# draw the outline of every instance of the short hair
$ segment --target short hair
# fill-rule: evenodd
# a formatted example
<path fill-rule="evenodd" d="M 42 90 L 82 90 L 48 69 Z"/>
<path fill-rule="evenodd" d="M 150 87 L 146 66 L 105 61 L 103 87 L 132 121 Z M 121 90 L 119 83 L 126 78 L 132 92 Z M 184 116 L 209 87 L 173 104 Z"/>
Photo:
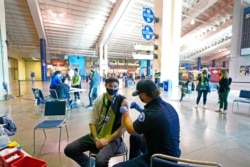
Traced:
<path fill-rule="evenodd" d="M 114 76 L 111 76 L 106 79 L 105 80 L 106 85 L 108 83 L 117 82 L 119 85 L 119 79 L 118 78 Z"/>

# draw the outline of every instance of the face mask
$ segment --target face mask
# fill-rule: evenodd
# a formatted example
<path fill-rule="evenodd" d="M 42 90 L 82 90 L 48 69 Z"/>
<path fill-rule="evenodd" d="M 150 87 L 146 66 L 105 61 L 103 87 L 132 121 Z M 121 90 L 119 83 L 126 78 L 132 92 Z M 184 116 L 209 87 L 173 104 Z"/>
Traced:
<path fill-rule="evenodd" d="M 107 88 L 106 90 L 109 95 L 112 96 L 116 94 L 117 94 L 118 90 L 119 89 L 109 89 Z"/>

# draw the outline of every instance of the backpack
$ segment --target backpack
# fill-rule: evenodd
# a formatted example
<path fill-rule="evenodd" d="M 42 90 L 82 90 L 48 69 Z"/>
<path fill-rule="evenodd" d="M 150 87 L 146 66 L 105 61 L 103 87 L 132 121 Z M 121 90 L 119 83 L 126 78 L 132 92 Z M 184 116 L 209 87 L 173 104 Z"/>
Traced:
<path fill-rule="evenodd" d="M 15 134 L 17 130 L 17 128 L 15 122 L 11 119 L 6 116 L 2 116 L 4 117 L 0 117 L 0 124 L 4 124 L 4 129 L 5 133 L 9 136 L 11 136 L 15 135 Z"/>

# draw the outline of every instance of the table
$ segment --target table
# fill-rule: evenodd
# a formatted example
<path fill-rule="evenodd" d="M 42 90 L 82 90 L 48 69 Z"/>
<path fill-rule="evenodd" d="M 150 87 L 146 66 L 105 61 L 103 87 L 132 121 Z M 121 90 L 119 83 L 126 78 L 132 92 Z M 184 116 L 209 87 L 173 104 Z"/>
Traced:
<path fill-rule="evenodd" d="M 77 92 L 78 92 L 82 95 L 80 96 L 83 96 L 83 93 L 81 93 L 86 91 L 86 89 L 77 88 L 71 87 L 70 88 L 69 94 L 70 93 L 71 94 Z M 80 99 L 82 99 L 81 103 L 84 107 L 83 97 Z"/>

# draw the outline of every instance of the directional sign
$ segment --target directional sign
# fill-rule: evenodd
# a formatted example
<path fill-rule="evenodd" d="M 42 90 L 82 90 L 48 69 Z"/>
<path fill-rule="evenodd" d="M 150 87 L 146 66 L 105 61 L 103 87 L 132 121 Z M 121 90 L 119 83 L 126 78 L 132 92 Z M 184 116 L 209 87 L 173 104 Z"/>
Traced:
<path fill-rule="evenodd" d="M 134 59 L 145 60 L 153 60 L 153 54 L 152 53 L 150 54 L 142 53 L 132 52 L 132 56 Z"/>
<path fill-rule="evenodd" d="M 155 50 L 154 49 L 154 46 L 152 45 L 148 45 L 138 44 L 134 44 L 134 49 L 137 50 L 151 51 Z"/>
<path fill-rule="evenodd" d="M 151 40 L 152 39 L 154 35 L 153 28 L 151 26 L 147 25 L 145 25 L 142 29 L 142 35 L 145 40 Z"/>
<path fill-rule="evenodd" d="M 143 15 L 142 13 L 144 21 L 148 23 L 153 23 L 154 19 L 154 13 L 152 9 L 150 8 L 143 8 Z"/>

